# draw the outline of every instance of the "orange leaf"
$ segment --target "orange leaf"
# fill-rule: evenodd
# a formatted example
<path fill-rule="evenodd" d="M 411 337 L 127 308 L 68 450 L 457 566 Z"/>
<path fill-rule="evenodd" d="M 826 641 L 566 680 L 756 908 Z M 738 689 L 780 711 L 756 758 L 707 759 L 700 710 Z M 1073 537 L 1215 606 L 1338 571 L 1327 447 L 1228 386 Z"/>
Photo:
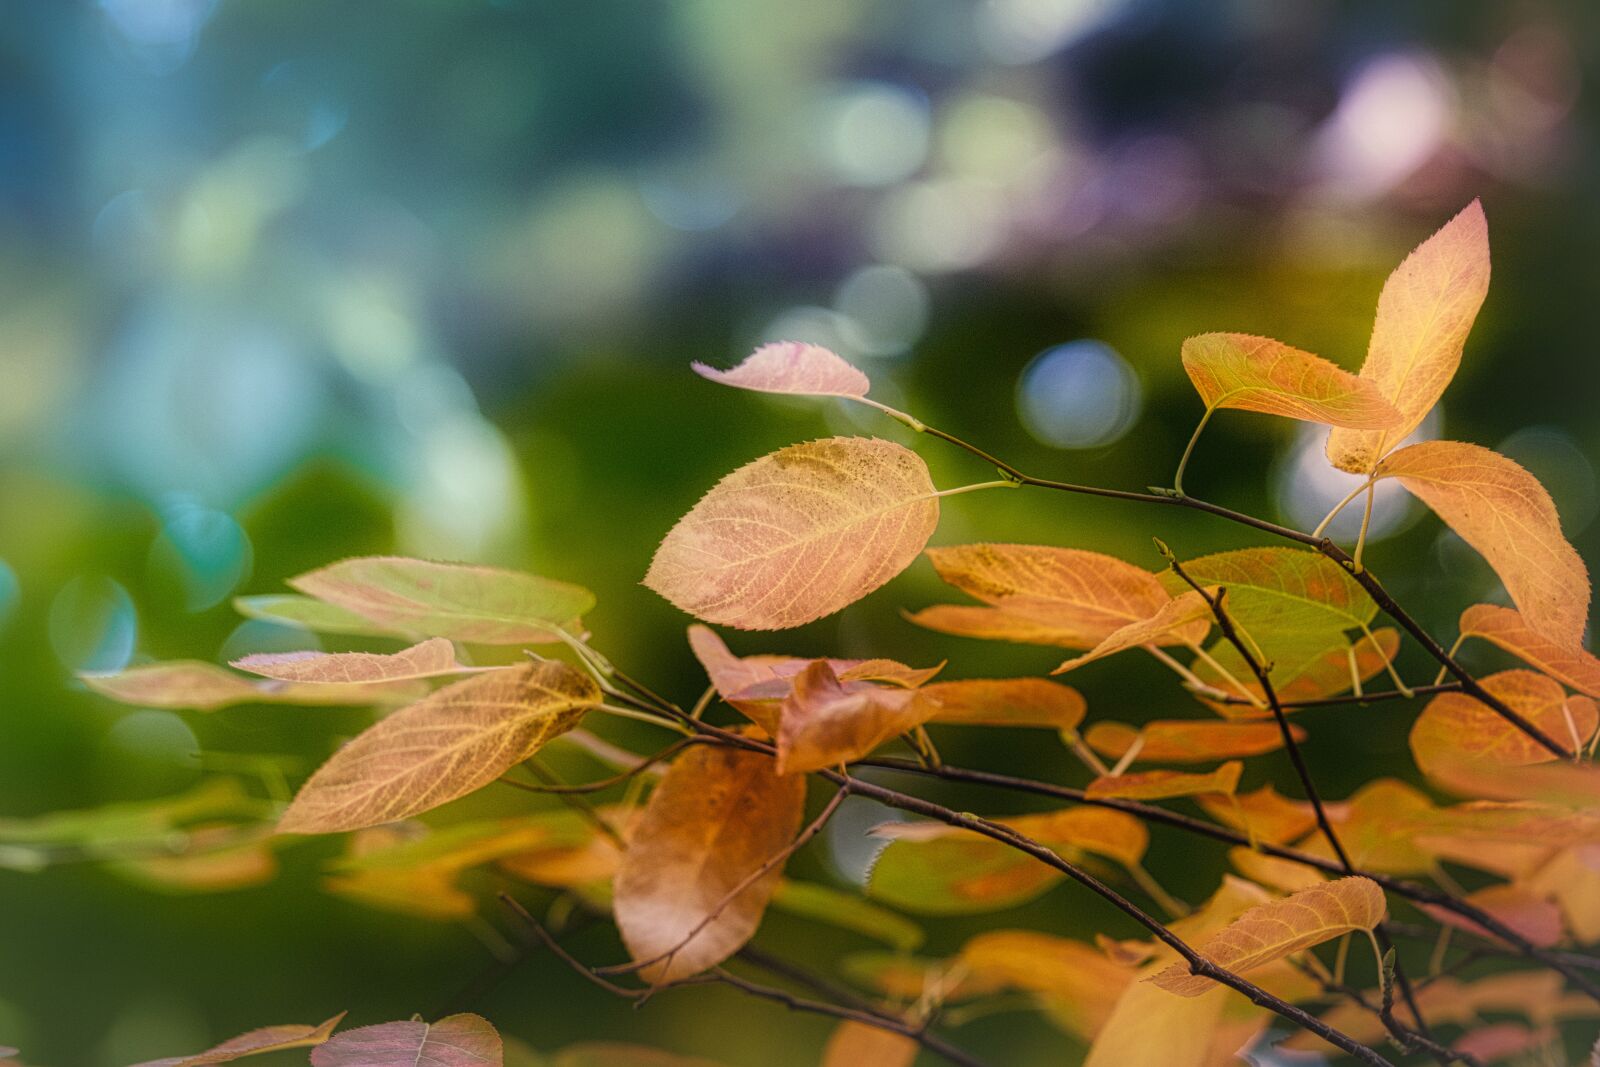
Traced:
<path fill-rule="evenodd" d="M 371 826 L 415 815 L 477 790 L 538 751 L 547 741 L 573 727 L 602 698 L 598 687 L 585 675 L 564 664 L 548 660 L 478 675 L 456 682 L 377 722 L 333 755 L 304 784 L 279 822 L 280 833 L 328 833 Z"/>
<path fill-rule="evenodd" d="M 835 1029 L 824 1050 L 821 1067 L 858 1067 L 869 1064 L 873 1067 L 911 1067 L 919 1051 L 918 1043 L 907 1036 L 853 1020 L 846 1020 Z"/>
<path fill-rule="evenodd" d="M 1200 774 L 1158 770 L 1115 776 L 1101 776 L 1089 783 L 1085 791 L 1091 798 L 1114 797 L 1127 799 L 1150 800 L 1191 796 L 1199 794 L 1230 795 L 1235 793 L 1244 765 L 1236 760 L 1226 763 L 1212 771 Z"/>
<path fill-rule="evenodd" d="M 431 1024 L 415 1019 L 359 1028 L 340 1033 L 314 1050 L 311 1057 L 313 1067 L 419 1067 L 500 1067 L 503 1062 L 503 1044 L 494 1027 L 486 1020 L 474 1014 L 456 1014 Z"/>
<path fill-rule="evenodd" d="M 393 654 L 377 654 L 356 652 L 328 654 L 314 651 L 251 655 L 231 663 L 232 667 L 270 678 L 293 682 L 327 684 L 409 680 L 458 673 L 468 669 L 457 661 L 454 646 L 448 638 L 436 637 Z"/>
<path fill-rule="evenodd" d="M 931 630 L 956 636 L 1067 648 L 1087 648 L 1082 630 L 1072 625 L 1059 626 L 1044 622 L 997 607 L 973 605 L 934 605 L 919 611 L 904 614 L 908 621 Z"/>
<path fill-rule="evenodd" d="M 1210 605 L 1198 591 L 1191 590 L 1167 602 L 1155 615 L 1120 627 L 1083 655 L 1065 661 L 1050 673 L 1061 674 L 1103 657 L 1144 645 L 1173 643 L 1198 644 L 1210 630 L 1213 614 Z"/>
<path fill-rule="evenodd" d="M 695 974 L 725 960 L 751 939 L 782 876 L 779 863 L 727 901 L 728 894 L 789 846 L 799 827 L 806 797 L 804 776 L 777 776 L 772 760 L 759 752 L 699 745 L 681 754 L 655 789 L 629 840 L 615 883 L 614 909 L 621 937 L 636 961 L 650 960 L 678 947 L 707 917 L 714 917 L 669 959 L 658 960 L 638 972 L 655 985 Z"/>
<path fill-rule="evenodd" d="M 1372 383 L 1352 375 L 1326 360 L 1269 338 L 1233 333 L 1211 333 L 1189 338 L 1182 343 L 1182 365 L 1208 409 L 1237 409 L 1357 429 L 1382 429 L 1395 425 L 1401 416 Z"/>
<path fill-rule="evenodd" d="M 804 773 L 845 763 L 865 755 L 884 742 L 919 725 L 935 708 L 918 700 L 915 690 L 884 687 L 865 682 L 841 682 L 826 660 L 816 660 L 796 676 L 791 693 L 782 703 L 777 736 L 777 768 L 779 774 Z"/>
<path fill-rule="evenodd" d="M 958 959 L 977 979 L 1033 993 L 1062 1030 L 1091 1041 L 1109 1017 L 1116 1002 L 1133 977 L 1133 968 L 1113 961 L 1097 949 L 1079 941 L 1028 930 L 996 930 L 975 936 L 964 945 Z"/>
<path fill-rule="evenodd" d="M 876 439 L 841 437 L 796 444 L 749 463 L 720 480 L 669 532 L 655 554 L 644 584 L 684 610 L 705 620 L 745 629 L 791 628 L 833 613 L 882 586 L 914 560 L 936 527 L 940 509 L 925 463 L 899 444 Z"/>
<path fill-rule="evenodd" d="M 1600 659 L 1580 646 L 1559 645 L 1530 626 L 1516 610 L 1500 606 L 1480 604 L 1469 607 L 1462 613 L 1459 624 L 1462 637 L 1477 637 L 1487 640 L 1569 686 L 1594 698 L 1600 698 Z"/>
<path fill-rule="evenodd" d="M 1374 329 L 1360 377 L 1376 386 L 1381 396 L 1400 412 L 1400 422 L 1387 428 L 1374 430 L 1334 429 L 1327 443 L 1327 458 L 1339 469 L 1360 474 L 1369 473 L 1393 446 L 1407 437 L 1431 410 L 1456 372 L 1468 334 L 1488 289 L 1490 267 L 1486 220 L 1480 203 L 1476 200 L 1416 249 L 1388 278 L 1380 295 Z"/>
<path fill-rule="evenodd" d="M 733 387 L 762 392 L 857 398 L 864 397 L 871 385 L 865 374 L 826 348 L 800 342 L 784 341 L 762 345 L 732 369 L 720 370 L 699 362 L 692 363 L 693 370 L 706 379 Z"/>
<path fill-rule="evenodd" d="M 1292 893 L 1326 881 L 1325 876 L 1315 868 L 1283 858 L 1268 855 L 1243 846 L 1231 848 L 1228 853 L 1229 860 L 1238 871 L 1252 881 L 1288 893 Z"/>
<path fill-rule="evenodd" d="M 1326 810 L 1340 840 L 1357 867 L 1390 874 L 1409 875 L 1428 873 L 1434 866 L 1433 854 L 1416 839 L 1419 828 L 1431 825 L 1438 812 L 1430 799 L 1417 789 L 1397 779 L 1378 779 L 1363 786 L 1345 802 L 1326 805 Z M 1314 832 L 1298 845 L 1301 850 L 1326 859 L 1332 858 L 1331 848 L 1321 832 Z"/>
<path fill-rule="evenodd" d="M 1121 759 L 1136 743 L 1140 746 L 1134 762 L 1198 762 L 1256 755 L 1274 751 L 1283 746 L 1282 735 L 1276 723 L 1199 721 L 1195 720 L 1157 720 L 1137 729 L 1122 723 L 1102 722 L 1092 725 L 1083 735 L 1085 741 L 1099 752 L 1114 759 Z M 1297 741 L 1304 739 L 1306 733 L 1298 727 L 1292 727 L 1293 735 Z"/>
<path fill-rule="evenodd" d="M 1315 816 L 1309 805 L 1302 801 L 1293 801 L 1281 796 L 1270 783 L 1257 790 L 1232 797 L 1200 797 L 1198 802 L 1214 819 L 1252 836 L 1255 840 L 1272 844 L 1282 844 L 1308 833 L 1315 825 Z"/>
<path fill-rule="evenodd" d="M 1003 679 L 973 679 L 934 683 L 919 690 L 918 699 L 938 706 L 929 722 L 951 724 L 1031 727 L 1075 729 L 1085 714 L 1085 700 L 1074 688 L 1040 678 L 1007 678 Z"/>
<path fill-rule="evenodd" d="M 1410 746 L 1420 771 L 1431 776 L 1446 762 L 1476 761 L 1512 766 L 1546 762 L 1556 757 L 1485 704 L 1463 693 L 1444 693 L 1433 698 L 1414 722 L 1410 735 Z M 1565 738 L 1578 747 L 1594 733 L 1598 717 L 1594 702 L 1584 697 L 1569 698 L 1560 683 L 1532 671 L 1518 669 L 1501 672 L 1479 679 L 1484 688 L 1549 736 Z"/>
<path fill-rule="evenodd" d="M 1288 897 L 1255 906 L 1197 947 L 1199 952 L 1210 961 L 1235 973 L 1242 973 L 1353 931 L 1370 930 L 1384 917 L 1385 903 L 1381 888 L 1368 878 L 1350 877 L 1310 887 Z M 1189 973 L 1188 963 L 1173 964 L 1149 980 L 1167 991 L 1188 997 L 1201 996 L 1217 987 L 1213 979 Z"/>
<path fill-rule="evenodd" d="M 1377 470 L 1377 477 L 1395 477 L 1491 564 L 1530 627 L 1562 649 L 1580 648 L 1590 603 L 1589 579 L 1583 561 L 1562 534 L 1554 503 L 1542 485 L 1516 462 L 1480 446 L 1448 441 L 1430 441 L 1400 449 L 1384 460 Z"/>
<path fill-rule="evenodd" d="M 346 1013 L 341 1013 L 316 1026 L 292 1025 L 271 1026 L 253 1030 L 223 1042 L 204 1052 L 190 1056 L 169 1058 L 142 1063 L 136 1067 L 203 1067 L 231 1062 L 249 1056 L 317 1045 L 327 1041 Z"/>

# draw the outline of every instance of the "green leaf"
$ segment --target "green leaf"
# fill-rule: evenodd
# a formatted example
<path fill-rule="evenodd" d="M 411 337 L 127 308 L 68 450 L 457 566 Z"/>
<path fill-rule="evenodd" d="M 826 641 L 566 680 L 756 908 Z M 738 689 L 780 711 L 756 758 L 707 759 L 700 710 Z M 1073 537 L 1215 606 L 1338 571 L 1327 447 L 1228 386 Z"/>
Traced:
<path fill-rule="evenodd" d="M 233 602 L 235 609 L 246 617 L 279 624 L 298 627 L 319 633 L 371 637 L 414 637 L 410 632 L 381 626 L 351 611 L 310 597 L 292 594 L 270 594 L 236 597 Z"/>
<path fill-rule="evenodd" d="M 1291 548 L 1269 547 L 1222 552 L 1182 563 L 1184 571 L 1201 586 L 1226 588 L 1224 606 L 1231 618 L 1259 642 L 1320 636 L 1329 643 L 1345 631 L 1369 624 L 1376 616 L 1378 608 L 1362 587 L 1340 565 L 1316 552 Z M 1175 594 L 1190 588 L 1179 575 L 1169 570 L 1161 575 L 1162 585 Z"/>

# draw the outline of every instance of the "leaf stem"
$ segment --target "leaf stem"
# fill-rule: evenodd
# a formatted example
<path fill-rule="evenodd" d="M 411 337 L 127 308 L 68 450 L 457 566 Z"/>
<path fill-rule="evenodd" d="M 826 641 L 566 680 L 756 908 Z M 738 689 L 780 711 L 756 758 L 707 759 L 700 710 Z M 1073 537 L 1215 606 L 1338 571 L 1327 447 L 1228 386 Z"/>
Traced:
<path fill-rule="evenodd" d="M 1199 440 L 1215 409 L 1211 407 L 1207 407 L 1197 424 L 1181 456 L 1174 478 L 1174 490 L 1179 498 L 1185 497 L 1182 485 L 1183 475 Z"/>
<path fill-rule="evenodd" d="M 1368 480 L 1360 483 L 1341 499 L 1318 524 L 1311 533 L 1312 538 L 1320 538 L 1328 526 L 1341 511 L 1372 483 Z"/>

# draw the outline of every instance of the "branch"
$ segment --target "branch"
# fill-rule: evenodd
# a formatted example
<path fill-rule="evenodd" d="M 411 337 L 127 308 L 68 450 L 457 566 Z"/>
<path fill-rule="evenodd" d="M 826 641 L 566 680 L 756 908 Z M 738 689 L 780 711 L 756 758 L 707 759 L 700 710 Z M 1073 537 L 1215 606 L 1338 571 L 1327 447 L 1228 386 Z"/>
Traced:
<path fill-rule="evenodd" d="M 1280 706 L 1286 710 L 1348 705 L 1361 705 L 1398 699 L 1407 699 L 1418 696 L 1463 692 L 1463 686 L 1458 682 L 1413 687 L 1410 691 L 1389 690 L 1292 701 L 1280 701 Z M 1216 703 L 1235 705 L 1248 705 L 1252 703 L 1237 695 L 1219 692 L 1214 694 L 1207 693 L 1207 698 Z"/>
<path fill-rule="evenodd" d="M 1424 1052 L 1445 1064 L 1460 1062 L 1470 1067 L 1485 1067 L 1481 1060 L 1470 1054 L 1457 1051 L 1401 1024 L 1393 1015 L 1392 1011 L 1371 1003 L 1363 992 L 1348 985 L 1330 980 L 1314 968 L 1291 959 L 1291 965 L 1317 983 L 1325 993 L 1346 998 L 1379 1018 L 1396 1042 L 1408 1052 Z"/>

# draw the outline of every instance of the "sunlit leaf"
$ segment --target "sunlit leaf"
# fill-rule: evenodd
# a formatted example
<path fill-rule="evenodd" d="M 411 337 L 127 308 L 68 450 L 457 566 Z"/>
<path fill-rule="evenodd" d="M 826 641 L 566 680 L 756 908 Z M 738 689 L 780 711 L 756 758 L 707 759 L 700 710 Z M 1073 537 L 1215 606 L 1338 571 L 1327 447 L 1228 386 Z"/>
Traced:
<path fill-rule="evenodd" d="M 904 1035 L 852 1020 L 845 1020 L 835 1029 L 824 1050 L 820 1067 L 862 1067 L 869 1064 L 873 1067 L 910 1067 L 920 1050 L 917 1042 Z"/>
<path fill-rule="evenodd" d="M 623 940 L 636 961 L 650 960 L 676 949 L 708 917 L 716 915 L 675 954 L 646 966 L 639 973 L 647 982 L 660 983 L 691 975 L 721 962 L 744 945 L 754 933 L 781 877 L 781 864 L 773 866 L 723 906 L 729 894 L 784 850 L 799 828 L 805 800 L 805 777 L 798 775 L 778 777 L 771 759 L 762 754 L 731 748 L 696 745 L 679 756 L 652 795 L 634 831 L 615 882 L 615 913 Z"/>
<path fill-rule="evenodd" d="M 573 629 L 574 621 L 594 607 L 594 595 L 582 587 L 529 574 L 486 567 L 394 557 L 362 557 L 343 560 L 288 580 L 296 590 L 360 615 L 379 625 L 427 635 L 480 644 L 536 644 L 556 641 L 555 629 Z"/>
<path fill-rule="evenodd" d="M 245 1057 L 304 1047 L 319 1045 L 328 1040 L 346 1013 L 341 1013 L 316 1026 L 292 1025 L 269 1026 L 247 1032 L 193 1056 L 168 1058 L 142 1063 L 137 1067 L 201 1067 L 232 1062 Z"/>
<path fill-rule="evenodd" d="M 1228 762 L 1209 772 L 1199 774 L 1158 770 L 1111 776 L 1099 776 L 1087 785 L 1086 794 L 1093 798 L 1117 798 L 1141 800 L 1155 800 L 1207 794 L 1230 794 L 1235 793 L 1244 765 L 1236 760 Z"/>
<path fill-rule="evenodd" d="M 727 370 L 720 370 L 699 362 L 692 363 L 694 371 L 706 379 L 734 387 L 762 392 L 859 398 L 865 396 L 871 385 L 866 375 L 831 351 L 820 346 L 794 341 L 781 341 L 761 346 L 736 366 Z"/>
<path fill-rule="evenodd" d="M 1417 840 L 1418 829 L 1434 825 L 1438 810 L 1431 800 L 1419 790 L 1397 779 L 1379 778 L 1364 785 L 1345 802 L 1328 804 L 1326 809 L 1338 837 L 1355 865 L 1362 869 L 1397 875 L 1416 875 L 1431 872 L 1434 866 L 1434 855 Z M 1296 846 L 1301 850 L 1325 859 L 1335 859 L 1331 847 L 1320 832 L 1313 832 Z"/>
<path fill-rule="evenodd" d="M 562 663 L 547 660 L 460 680 L 383 719 L 340 749 L 304 784 L 278 825 L 281 833 L 322 833 L 356 829 L 408 817 L 473 792 L 538 751 L 547 741 L 576 725 L 600 700 L 600 689 L 585 675 Z"/>
<path fill-rule="evenodd" d="M 978 979 L 1033 993 L 1052 1018 L 1064 1031 L 1090 1041 L 1109 1017 L 1119 997 L 1133 977 L 1133 968 L 1113 961 L 1096 948 L 1082 942 L 1029 930 L 995 930 L 975 936 L 964 945 L 958 958 Z"/>
<path fill-rule="evenodd" d="M 1178 763 L 1199 762 L 1257 755 L 1277 750 L 1283 746 L 1283 735 L 1275 722 L 1217 722 L 1201 720 L 1158 720 L 1136 728 L 1122 723 L 1106 721 L 1093 724 L 1083 733 L 1083 739 L 1095 750 L 1114 759 L 1120 759 L 1137 745 L 1138 749 L 1133 762 Z M 1305 732 L 1296 726 L 1291 728 L 1296 741 L 1305 739 Z"/>
<path fill-rule="evenodd" d="M 472 1014 L 456 1014 L 430 1024 L 419 1020 L 386 1023 L 344 1031 L 313 1050 L 311 1060 L 313 1067 L 483 1067 L 502 1067 L 503 1047 L 498 1033 L 486 1019 Z"/>
<path fill-rule="evenodd" d="M 1378 468 L 1378 477 L 1393 477 L 1422 500 L 1465 541 L 1483 555 L 1500 578 L 1528 626 L 1562 649 L 1579 649 L 1587 621 L 1590 593 L 1587 569 L 1575 549 L 1564 539 L 1553 501 L 1539 481 L 1514 461 L 1480 446 L 1448 441 L 1430 441 L 1400 449 L 1386 458 Z"/>
<path fill-rule="evenodd" d="M 354 612 L 311 597 L 292 594 L 270 594 L 236 597 L 232 604 L 238 612 L 246 617 L 288 626 L 294 626 L 320 633 L 370 637 L 413 637 L 410 631 L 382 626 Z"/>
<path fill-rule="evenodd" d="M 399 652 L 387 654 L 353 652 L 342 653 L 302 652 L 256 654 L 231 662 L 231 666 L 251 673 L 286 682 L 323 684 L 389 682 L 426 678 L 457 673 L 470 669 L 457 662 L 453 643 L 445 638 L 432 638 Z"/>
<path fill-rule="evenodd" d="M 1198 951 L 1213 963 L 1239 974 L 1351 932 L 1371 929 L 1384 917 L 1385 903 L 1381 888 L 1368 878 L 1350 877 L 1310 887 L 1285 898 L 1257 905 L 1198 946 Z M 1212 979 L 1190 973 L 1187 963 L 1176 963 L 1150 980 L 1165 990 L 1184 996 L 1199 996 L 1217 987 Z"/>
<path fill-rule="evenodd" d="M 937 705 L 937 710 L 927 721 L 931 723 L 1075 729 L 1085 714 L 1085 699 L 1072 687 L 1038 678 L 1006 678 L 1002 679 L 973 679 L 935 683 L 922 687 L 917 699 Z"/>
<path fill-rule="evenodd" d="M 1419 768 L 1426 774 L 1435 774 L 1444 762 L 1479 761 L 1503 765 L 1521 765 L 1546 762 L 1555 758 L 1550 752 L 1487 705 L 1463 693 L 1446 693 L 1433 697 L 1414 722 L 1410 734 L 1410 747 Z M 1585 697 L 1568 697 L 1561 684 L 1537 672 L 1519 669 L 1500 672 L 1479 679 L 1485 689 L 1547 735 L 1565 739 L 1574 746 L 1581 746 L 1595 731 L 1598 716 L 1594 702 Z"/>
<path fill-rule="evenodd" d="M 1213 615 L 1212 608 L 1200 592 L 1192 590 L 1167 602 L 1155 615 L 1120 627 L 1086 653 L 1064 662 L 1050 673 L 1061 674 L 1098 659 L 1136 647 L 1171 643 L 1198 644 L 1209 632 Z"/>
<path fill-rule="evenodd" d="M 357 684 L 309 684 L 247 678 L 203 661 L 180 660 L 132 666 L 114 674 L 85 673 L 78 676 L 91 690 L 123 703 L 146 707 L 210 711 L 243 704 L 286 704 L 320 706 L 367 705 L 413 699 L 425 690 L 414 682 L 398 681 Z"/>
<path fill-rule="evenodd" d="M 1456 372 L 1468 334 L 1488 289 L 1490 266 L 1486 219 L 1479 201 L 1474 201 L 1408 256 L 1386 281 L 1379 299 L 1373 333 L 1359 377 L 1370 382 L 1402 415 L 1398 424 L 1379 430 L 1334 429 L 1327 443 L 1327 456 L 1337 468 L 1355 473 L 1369 473 L 1390 449 L 1410 435 L 1434 406 Z"/>
<path fill-rule="evenodd" d="M 841 682 L 827 661 L 817 660 L 796 676 L 789 696 L 782 702 L 777 741 L 777 767 L 780 774 L 803 773 L 845 763 L 867 754 L 882 743 L 919 725 L 935 708 L 918 700 L 915 690 L 875 685 L 869 682 Z"/>
<path fill-rule="evenodd" d="M 1485 639 L 1571 687 L 1591 697 L 1600 699 L 1600 659 L 1581 647 L 1560 645 L 1528 625 L 1521 614 L 1513 609 L 1495 605 L 1479 604 L 1468 608 L 1462 613 L 1459 625 L 1462 636 Z"/>
<path fill-rule="evenodd" d="M 1337 426 L 1379 430 L 1396 424 L 1401 416 L 1371 382 L 1348 373 L 1327 360 L 1268 338 L 1234 333 L 1211 333 L 1189 338 L 1182 343 L 1182 365 L 1208 409 L 1239 409 Z"/>
<path fill-rule="evenodd" d="M 1309 832 L 1315 825 L 1314 813 L 1306 802 L 1291 800 L 1280 795 L 1272 785 L 1268 784 L 1252 792 L 1229 797 L 1200 797 L 1197 802 L 1216 820 L 1252 836 L 1255 840 L 1272 844 L 1284 844 Z"/>
<path fill-rule="evenodd" d="M 926 938 L 919 926 L 900 915 L 862 899 L 858 894 L 811 882 L 802 882 L 783 879 L 769 904 L 773 909 L 856 932 L 905 952 L 915 951 Z"/>
<path fill-rule="evenodd" d="M 1319 636 L 1327 641 L 1371 622 L 1379 610 L 1368 594 L 1339 564 L 1317 552 L 1285 547 L 1263 547 L 1224 552 L 1183 562 L 1183 569 L 1196 583 L 1226 588 L 1225 609 L 1234 622 L 1269 649 L 1272 639 L 1286 634 Z M 1170 570 L 1160 577 L 1167 590 L 1178 594 L 1190 586 Z"/>

